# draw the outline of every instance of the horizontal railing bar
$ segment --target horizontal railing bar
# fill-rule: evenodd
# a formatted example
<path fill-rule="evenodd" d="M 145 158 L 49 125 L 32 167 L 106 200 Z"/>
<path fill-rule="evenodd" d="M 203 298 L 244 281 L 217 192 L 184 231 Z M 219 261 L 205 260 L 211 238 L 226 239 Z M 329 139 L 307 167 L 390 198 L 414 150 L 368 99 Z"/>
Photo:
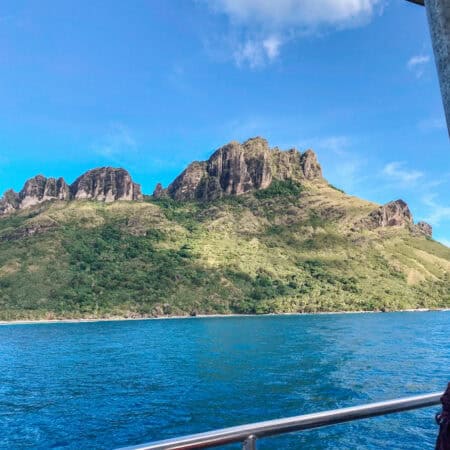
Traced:
<path fill-rule="evenodd" d="M 208 448 L 231 443 L 242 442 L 251 435 L 257 438 L 310 429 L 361 419 L 427 407 L 439 404 L 442 392 L 374 403 L 360 406 L 350 407 L 328 411 L 260 422 L 227 428 L 191 435 L 123 448 L 122 450 L 164 450 Z"/>

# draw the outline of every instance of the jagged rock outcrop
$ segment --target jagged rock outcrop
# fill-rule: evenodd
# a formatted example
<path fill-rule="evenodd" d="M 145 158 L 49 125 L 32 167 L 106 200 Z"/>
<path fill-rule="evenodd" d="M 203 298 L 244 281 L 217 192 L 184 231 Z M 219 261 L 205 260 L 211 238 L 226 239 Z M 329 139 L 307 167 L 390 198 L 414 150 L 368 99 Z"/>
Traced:
<path fill-rule="evenodd" d="M 165 197 L 167 194 L 167 190 L 163 188 L 162 184 L 158 182 L 153 192 L 153 197 L 157 199 L 160 198 Z"/>
<path fill-rule="evenodd" d="M 0 214 L 5 214 L 18 209 L 22 209 L 50 200 L 70 200 L 70 190 L 68 185 L 63 178 L 47 178 L 41 175 L 37 175 L 27 181 L 21 191 L 17 193 L 12 190 L 6 191 L 3 197 L 0 201 Z"/>
<path fill-rule="evenodd" d="M 363 229 L 367 229 L 371 230 L 382 227 L 404 227 L 410 230 L 414 234 L 432 237 L 432 226 L 425 222 L 421 221 L 416 224 L 414 222 L 412 214 L 407 204 L 403 200 L 399 199 L 399 200 L 389 202 L 373 211 L 365 218 L 364 218 L 352 228 L 353 231 L 357 231 Z"/>
<path fill-rule="evenodd" d="M 309 150 L 302 154 L 294 148 L 284 152 L 276 148 L 271 149 L 265 139 L 258 137 L 247 140 L 243 144 L 233 141 L 215 151 L 208 161 L 194 162 L 171 183 L 167 189 L 167 194 L 175 200 L 213 200 L 226 195 L 238 195 L 255 190 L 267 188 L 274 179 L 282 180 L 291 179 L 299 181 L 304 180 L 322 179 L 321 168 L 313 151 Z"/>
<path fill-rule="evenodd" d="M 19 207 L 20 203 L 20 199 L 19 194 L 10 189 L 5 192 L 3 196 L 0 200 L 0 215 L 9 213 L 15 210 Z"/>
<path fill-rule="evenodd" d="M 107 202 L 119 200 L 137 200 L 142 198 L 140 186 L 132 181 L 130 174 L 125 170 L 120 168 L 104 167 L 91 170 L 80 176 L 70 187 L 71 197 L 78 200 L 83 199 L 89 199 Z"/>
<path fill-rule="evenodd" d="M 19 209 L 21 209 L 41 203 L 48 200 L 70 200 L 70 190 L 68 185 L 63 178 L 47 178 L 41 175 L 37 175 L 26 182 L 23 188 L 19 193 L 20 201 Z"/>
<path fill-rule="evenodd" d="M 420 233 L 426 236 L 431 237 L 432 237 L 432 226 L 426 222 L 422 221 L 419 221 L 415 226 L 416 230 Z"/>
<path fill-rule="evenodd" d="M 0 215 L 5 214 L 32 206 L 50 200 L 57 200 L 66 201 L 74 199 L 88 199 L 108 202 L 119 200 L 138 200 L 142 198 L 140 186 L 132 181 L 130 174 L 124 169 L 119 169 L 108 167 L 91 170 L 82 175 L 70 186 L 65 181 L 63 178 L 49 178 L 39 175 L 27 180 L 21 191 L 17 193 L 12 190 L 8 190 L 0 200 Z"/>
<path fill-rule="evenodd" d="M 408 206 L 403 200 L 399 199 L 400 200 L 392 201 L 378 208 L 369 215 L 369 221 L 373 228 L 381 227 L 400 226 L 413 225 L 413 218 Z"/>
<path fill-rule="evenodd" d="M 308 150 L 301 155 L 300 165 L 301 165 L 304 176 L 309 180 L 323 177 L 322 176 L 322 172 L 320 164 L 318 163 L 316 154 L 312 150 Z"/>
<path fill-rule="evenodd" d="M 206 162 L 193 162 L 171 183 L 167 189 L 168 194 L 175 200 L 190 200 L 200 197 L 196 190 L 200 185 L 201 181 L 207 177 Z"/>

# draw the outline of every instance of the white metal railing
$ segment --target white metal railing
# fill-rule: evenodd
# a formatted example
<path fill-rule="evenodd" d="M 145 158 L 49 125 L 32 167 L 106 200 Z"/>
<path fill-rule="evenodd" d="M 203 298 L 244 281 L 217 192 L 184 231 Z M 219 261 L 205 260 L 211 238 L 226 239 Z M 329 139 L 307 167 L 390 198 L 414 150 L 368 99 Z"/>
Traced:
<path fill-rule="evenodd" d="M 428 407 L 439 404 L 442 392 L 374 403 L 322 412 L 279 419 L 232 427 L 150 443 L 125 448 L 121 450 L 157 450 L 194 449 L 209 448 L 232 443 L 242 443 L 243 450 L 255 450 L 257 439 L 291 432 L 304 430 L 388 414 Z"/>

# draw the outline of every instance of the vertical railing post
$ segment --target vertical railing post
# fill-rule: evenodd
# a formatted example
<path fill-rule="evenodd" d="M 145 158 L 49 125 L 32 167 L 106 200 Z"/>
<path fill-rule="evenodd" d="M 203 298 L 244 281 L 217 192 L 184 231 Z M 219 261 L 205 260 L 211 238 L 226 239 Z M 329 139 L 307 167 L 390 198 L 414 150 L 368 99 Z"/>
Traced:
<path fill-rule="evenodd" d="M 450 134 L 450 0 L 425 0 L 425 4 L 433 45 L 434 54 L 436 62 L 444 107 L 447 122 L 447 126 Z"/>
<path fill-rule="evenodd" d="M 243 443 L 242 450 L 256 450 L 256 436 L 252 435 L 251 435 L 247 437 L 247 438 Z"/>

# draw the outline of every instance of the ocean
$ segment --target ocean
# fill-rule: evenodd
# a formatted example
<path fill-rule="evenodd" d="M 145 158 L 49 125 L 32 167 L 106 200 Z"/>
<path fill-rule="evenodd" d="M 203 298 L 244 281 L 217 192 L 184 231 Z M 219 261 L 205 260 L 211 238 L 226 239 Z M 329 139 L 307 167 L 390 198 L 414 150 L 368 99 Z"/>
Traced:
<path fill-rule="evenodd" d="M 109 449 L 235 425 L 444 390 L 450 378 L 450 312 L 406 312 L 398 313 L 228 317 L 10 325 L 0 326 L 0 449 L 34 448 Z M 440 407 L 425 409 L 259 440 L 258 449 L 433 449 L 438 430 L 433 417 Z"/>

